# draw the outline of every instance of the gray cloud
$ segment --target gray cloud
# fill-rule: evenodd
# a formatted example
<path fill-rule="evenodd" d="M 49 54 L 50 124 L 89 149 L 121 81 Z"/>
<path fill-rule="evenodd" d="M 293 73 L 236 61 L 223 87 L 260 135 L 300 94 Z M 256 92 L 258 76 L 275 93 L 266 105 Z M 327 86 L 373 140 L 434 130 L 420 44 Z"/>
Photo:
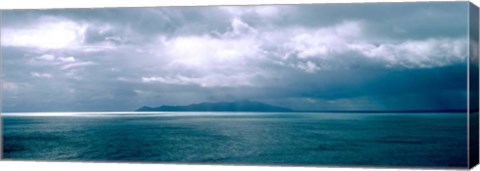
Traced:
<path fill-rule="evenodd" d="M 387 110 L 458 109 L 465 108 L 466 91 L 467 35 L 467 2 L 449 3 L 390 3 L 257 6 L 213 7 L 185 7 L 43 10 L 16 10 L 3 12 L 2 39 L 4 107 L 5 111 L 93 111 L 132 110 L 144 105 L 156 106 L 165 104 L 178 105 L 207 101 L 255 100 L 302 110 Z"/>

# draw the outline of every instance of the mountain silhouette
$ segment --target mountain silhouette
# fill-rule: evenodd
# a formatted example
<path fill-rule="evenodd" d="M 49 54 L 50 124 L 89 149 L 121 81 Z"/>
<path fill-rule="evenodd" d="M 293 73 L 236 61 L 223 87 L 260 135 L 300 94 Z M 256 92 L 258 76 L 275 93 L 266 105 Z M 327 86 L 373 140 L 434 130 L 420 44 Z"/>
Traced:
<path fill-rule="evenodd" d="M 165 105 L 158 107 L 153 107 L 143 106 L 135 111 L 221 111 L 228 112 L 226 111 L 235 112 L 288 112 L 293 110 L 287 108 L 275 106 L 259 102 L 244 100 L 245 101 L 222 102 L 215 102 L 217 103 L 207 102 L 201 103 L 188 105 L 184 106 L 173 106 Z"/>

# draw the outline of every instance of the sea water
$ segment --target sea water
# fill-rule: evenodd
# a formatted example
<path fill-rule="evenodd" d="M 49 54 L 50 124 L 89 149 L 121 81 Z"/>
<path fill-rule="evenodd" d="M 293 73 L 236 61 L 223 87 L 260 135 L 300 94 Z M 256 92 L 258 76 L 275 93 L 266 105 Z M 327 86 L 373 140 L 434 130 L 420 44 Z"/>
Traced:
<path fill-rule="evenodd" d="M 253 113 L 219 112 L 208 113 L 194 112 L 114 113 L 47 113 L 3 114 L 3 158 L 9 160 L 94 161 L 180 163 L 262 165 L 356 166 L 435 167 L 467 167 L 467 117 L 465 113 L 295 113 Z"/>

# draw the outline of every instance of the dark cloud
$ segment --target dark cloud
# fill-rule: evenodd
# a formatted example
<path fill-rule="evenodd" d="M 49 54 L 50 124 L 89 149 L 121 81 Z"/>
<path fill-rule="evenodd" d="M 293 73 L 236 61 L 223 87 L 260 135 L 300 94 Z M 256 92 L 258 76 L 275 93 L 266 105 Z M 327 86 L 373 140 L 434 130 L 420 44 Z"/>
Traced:
<path fill-rule="evenodd" d="M 384 36 L 397 39 L 407 38 L 410 39 L 419 39 L 438 36 L 452 37 L 459 36 L 465 36 L 464 28 L 469 24 L 464 18 L 467 12 L 468 4 L 464 3 L 447 2 L 443 3 L 420 2 L 410 3 L 378 3 L 356 4 L 335 4 L 307 5 L 300 8 L 295 8 L 296 13 L 292 15 L 285 15 L 286 18 L 280 19 L 279 23 L 286 25 L 290 25 L 294 23 L 298 25 L 314 27 L 330 25 L 344 21 L 353 20 L 363 21 L 368 23 L 369 36 Z"/>
<path fill-rule="evenodd" d="M 99 9 L 13 10 L 3 12 L 2 25 L 3 89 L 4 111 L 104 111 L 133 110 L 141 106 L 180 105 L 208 101 L 255 100 L 302 110 L 403 110 L 462 109 L 466 107 L 467 3 L 463 2 L 429 3 L 395 3 L 296 5 L 214 7 L 111 8 Z"/>

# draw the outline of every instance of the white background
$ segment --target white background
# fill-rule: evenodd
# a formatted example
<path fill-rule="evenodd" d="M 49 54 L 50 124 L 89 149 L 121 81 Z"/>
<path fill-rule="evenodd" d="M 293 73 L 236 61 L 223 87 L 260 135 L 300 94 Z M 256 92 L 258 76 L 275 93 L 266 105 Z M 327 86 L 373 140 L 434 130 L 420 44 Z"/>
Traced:
<path fill-rule="evenodd" d="M 251 171 L 255 170 L 270 171 L 290 171 L 295 170 L 306 171 L 321 170 L 319 171 L 330 170 L 356 170 L 360 171 L 403 170 L 434 170 L 432 169 L 414 169 L 410 168 L 406 169 L 384 168 L 355 168 L 333 167 L 282 167 L 260 166 L 233 166 L 189 165 L 159 164 L 103 163 L 83 163 L 77 162 L 73 163 L 63 162 L 37 162 L 15 161 L 0 161 L 0 170 L 15 171 L 27 170 L 50 171 L 60 170 L 77 171 L 98 171 L 111 170 L 122 171 L 133 170 L 137 171 L 178 170 L 202 170 L 221 171 L 225 170 L 234 171 L 247 170 Z M 245 5 L 249 4 L 253 5 L 258 4 L 287 4 L 310 3 L 329 3 L 334 2 L 338 3 L 365 2 L 379 2 L 379 0 L 288 0 L 224 0 L 220 1 L 210 0 L 183 0 L 169 1 L 147 0 L 70 0 L 66 1 L 56 0 L 2 0 L 0 3 L 0 9 L 22 9 L 55 8 L 81 8 L 104 7 L 133 7 L 156 6 L 181 6 L 204 5 Z M 416 0 L 382 0 L 382 2 L 411 2 Z M 471 0 L 478 6 L 480 6 L 480 0 Z M 480 171 L 480 167 L 477 167 L 473 170 Z M 434 0 L 437 1 L 445 1 L 443 0 Z"/>

